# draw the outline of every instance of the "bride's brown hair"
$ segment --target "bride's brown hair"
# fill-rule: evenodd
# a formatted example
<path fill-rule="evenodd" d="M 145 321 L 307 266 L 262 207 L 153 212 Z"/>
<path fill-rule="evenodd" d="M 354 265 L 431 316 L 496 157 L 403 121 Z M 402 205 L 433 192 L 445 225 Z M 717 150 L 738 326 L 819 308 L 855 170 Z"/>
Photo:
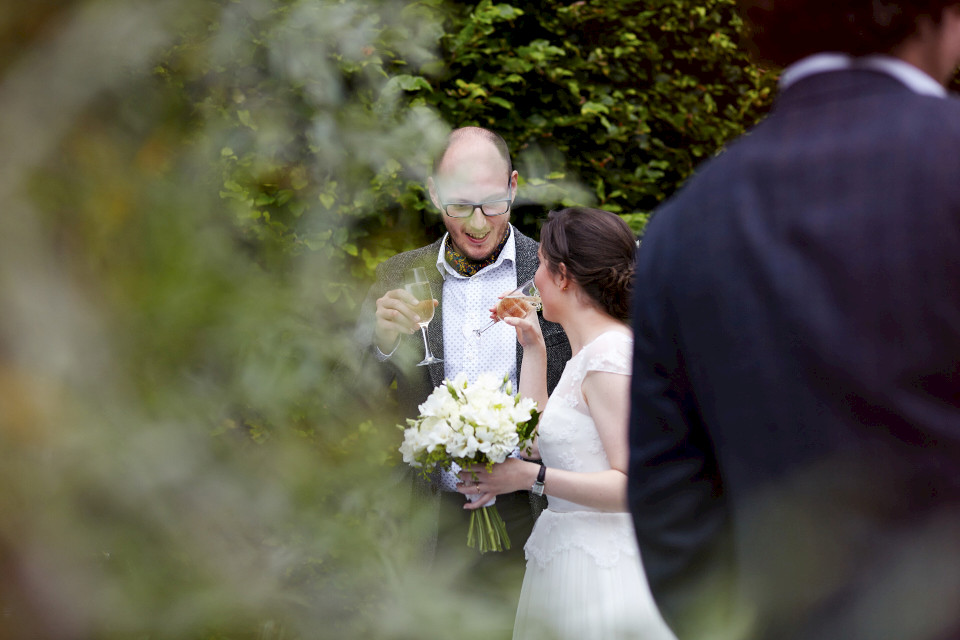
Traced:
<path fill-rule="evenodd" d="M 540 248 L 548 269 L 555 274 L 561 273 L 560 265 L 565 266 L 565 271 L 602 310 L 617 319 L 624 320 L 628 319 L 635 267 L 636 237 L 625 222 L 617 215 L 603 210 L 581 207 L 573 207 L 550 212 L 541 232 Z"/>

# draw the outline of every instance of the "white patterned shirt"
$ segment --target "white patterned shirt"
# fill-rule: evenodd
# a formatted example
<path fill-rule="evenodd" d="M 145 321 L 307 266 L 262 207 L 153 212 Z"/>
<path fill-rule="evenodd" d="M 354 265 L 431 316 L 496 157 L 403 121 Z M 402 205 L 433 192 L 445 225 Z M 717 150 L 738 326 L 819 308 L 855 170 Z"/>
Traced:
<path fill-rule="evenodd" d="M 516 365 L 517 347 L 516 330 L 503 322 L 498 322 L 477 337 L 472 330 L 482 328 L 490 323 L 490 308 L 495 305 L 500 295 L 517 288 L 515 235 L 511 224 L 509 237 L 495 263 L 482 269 L 469 278 L 459 274 L 446 262 L 444 248 L 447 236 L 442 241 L 436 264 L 443 277 L 443 353 L 445 377 L 450 380 L 462 371 L 472 384 L 482 372 L 492 372 L 499 377 L 507 375 L 511 381 L 513 390 L 517 390 L 517 376 Z M 457 476 L 445 471 L 439 477 L 442 490 L 455 491 Z"/>
<path fill-rule="evenodd" d="M 436 265 L 443 278 L 443 357 L 446 378 L 451 379 L 463 370 L 472 384 L 481 372 L 490 371 L 500 376 L 508 375 L 516 392 L 518 382 L 516 368 L 516 330 L 500 322 L 483 332 L 479 339 L 474 334 L 472 329 L 481 329 L 489 323 L 490 309 L 497 301 L 500 294 L 511 291 L 517 287 L 516 264 L 516 246 L 514 229 L 511 224 L 509 237 L 495 263 L 480 270 L 470 278 L 460 275 L 446 262 L 444 249 L 448 233 L 442 239 Z M 383 353 L 377 345 L 374 352 L 381 363 L 392 357 L 399 345 L 399 341 L 390 353 Z"/>
<path fill-rule="evenodd" d="M 500 295 L 517 288 L 515 236 L 511 225 L 510 235 L 496 262 L 468 278 L 457 273 L 445 260 L 443 247 L 446 241 L 445 235 L 437 260 L 437 267 L 443 276 L 443 333 L 445 378 L 451 379 L 463 371 L 472 384 L 482 372 L 491 372 L 500 377 L 508 374 L 515 390 L 517 386 L 516 360 L 517 352 L 516 330 L 501 322 L 487 329 L 478 338 L 474 333 L 474 329 L 481 329 L 490 323 L 490 310 L 496 303 Z"/>

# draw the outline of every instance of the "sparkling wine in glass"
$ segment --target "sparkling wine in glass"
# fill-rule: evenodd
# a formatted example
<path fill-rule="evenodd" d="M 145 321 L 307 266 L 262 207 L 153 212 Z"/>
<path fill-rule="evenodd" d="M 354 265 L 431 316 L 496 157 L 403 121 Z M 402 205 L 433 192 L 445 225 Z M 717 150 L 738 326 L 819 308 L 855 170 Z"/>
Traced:
<path fill-rule="evenodd" d="M 483 328 L 474 330 L 474 334 L 479 337 L 485 331 L 499 321 L 509 317 L 524 317 L 532 310 L 539 310 L 541 306 L 541 300 L 539 292 L 535 286 L 532 278 L 498 301 L 495 313 L 495 318 Z"/>
<path fill-rule="evenodd" d="M 405 288 L 408 293 L 414 297 L 418 302 L 412 307 L 421 320 L 417 323 L 421 329 L 425 350 L 425 357 L 417 366 L 424 366 L 444 361 L 432 355 L 428 343 L 426 329 L 433 317 L 435 309 L 431 287 L 424 268 L 416 268 L 407 271 Z"/>

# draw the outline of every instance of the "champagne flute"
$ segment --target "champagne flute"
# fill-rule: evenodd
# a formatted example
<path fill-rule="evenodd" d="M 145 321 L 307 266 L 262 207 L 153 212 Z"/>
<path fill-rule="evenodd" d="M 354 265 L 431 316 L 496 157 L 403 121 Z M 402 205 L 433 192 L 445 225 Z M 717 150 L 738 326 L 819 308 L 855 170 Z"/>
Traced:
<path fill-rule="evenodd" d="M 432 355 L 428 343 L 426 329 L 433 317 L 435 309 L 431 287 L 427 277 L 425 268 L 420 267 L 406 271 L 405 275 L 406 279 L 405 290 L 418 301 L 413 307 L 420 320 L 418 324 L 421 329 L 425 348 L 425 357 L 417 366 L 424 366 L 444 361 Z"/>
<path fill-rule="evenodd" d="M 539 292 L 536 287 L 532 278 L 506 295 L 498 301 L 494 317 L 489 324 L 482 328 L 472 330 L 478 338 L 485 331 L 501 320 L 510 317 L 524 317 L 532 310 L 539 310 L 542 304 Z"/>

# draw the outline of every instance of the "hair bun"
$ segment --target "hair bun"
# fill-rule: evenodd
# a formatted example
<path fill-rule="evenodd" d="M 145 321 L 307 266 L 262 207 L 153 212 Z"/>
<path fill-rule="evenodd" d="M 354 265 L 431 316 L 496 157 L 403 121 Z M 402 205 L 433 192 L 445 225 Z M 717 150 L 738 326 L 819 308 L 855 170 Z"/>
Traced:
<path fill-rule="evenodd" d="M 611 279 L 611 285 L 618 289 L 625 290 L 629 290 L 632 286 L 635 273 L 635 264 L 632 260 L 619 268 L 612 268 L 613 276 Z"/>
<path fill-rule="evenodd" d="M 624 319 L 628 318 L 635 271 L 633 260 L 616 267 L 609 267 L 606 271 L 600 290 L 604 305 L 614 317 Z"/>

